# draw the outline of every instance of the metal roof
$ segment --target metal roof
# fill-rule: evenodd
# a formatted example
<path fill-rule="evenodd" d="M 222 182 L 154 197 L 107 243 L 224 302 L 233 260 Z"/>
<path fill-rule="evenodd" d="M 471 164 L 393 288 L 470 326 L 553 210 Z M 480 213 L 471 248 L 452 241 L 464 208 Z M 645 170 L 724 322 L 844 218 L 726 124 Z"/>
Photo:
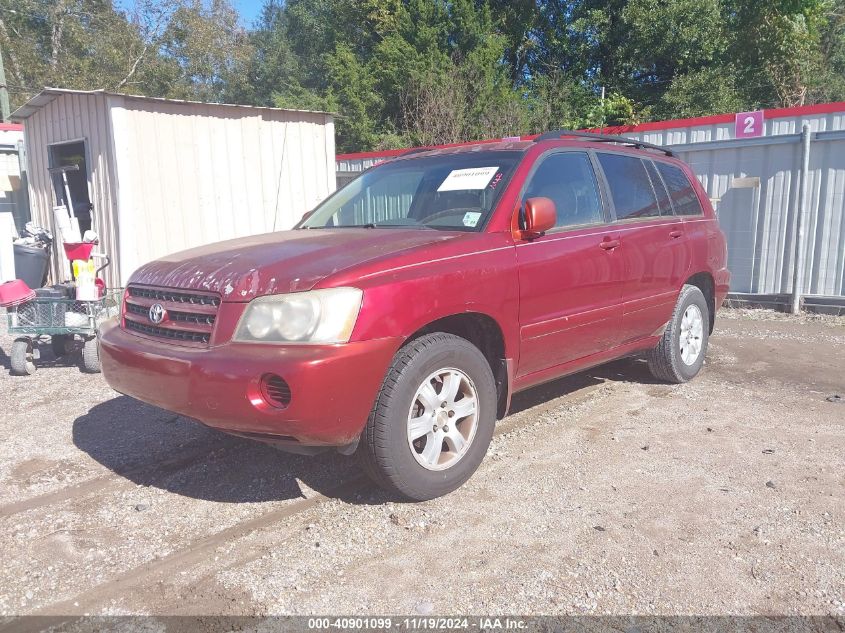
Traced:
<path fill-rule="evenodd" d="M 281 112 L 298 112 L 334 116 L 330 112 L 310 110 L 303 110 L 232 104 L 214 103 L 162 98 L 111 92 L 103 89 L 87 91 L 47 87 L 12 113 L 11 118 L 17 121 L 23 121 L 30 117 L 38 111 L 60 96 L 68 94 L 87 95 L 100 95 L 120 97 L 132 100 L 175 104 L 216 106 L 228 108 L 260 111 Z"/>

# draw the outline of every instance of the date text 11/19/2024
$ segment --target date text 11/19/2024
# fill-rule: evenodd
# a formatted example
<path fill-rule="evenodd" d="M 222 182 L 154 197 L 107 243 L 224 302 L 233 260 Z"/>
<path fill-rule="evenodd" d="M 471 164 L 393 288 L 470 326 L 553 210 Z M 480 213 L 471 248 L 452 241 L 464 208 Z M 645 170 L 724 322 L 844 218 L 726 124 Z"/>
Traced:
<path fill-rule="evenodd" d="M 505 617 L 403 617 L 399 618 L 381 617 L 347 617 L 321 618 L 308 619 L 308 629 L 315 630 L 327 630 L 331 629 L 348 630 L 389 630 L 394 629 L 415 631 L 420 630 L 474 630 L 483 631 L 506 630 L 527 630 L 528 624 L 524 619 Z"/>

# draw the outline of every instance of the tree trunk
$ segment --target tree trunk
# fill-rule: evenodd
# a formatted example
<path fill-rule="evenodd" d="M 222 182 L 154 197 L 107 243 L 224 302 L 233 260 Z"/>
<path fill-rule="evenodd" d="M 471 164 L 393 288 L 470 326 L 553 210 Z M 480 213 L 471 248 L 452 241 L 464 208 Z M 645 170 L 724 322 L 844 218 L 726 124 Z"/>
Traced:
<path fill-rule="evenodd" d="M 6 61 L 8 59 L 8 70 L 18 83 L 24 83 L 23 78 L 20 73 L 19 67 L 16 56 L 11 45 L 12 40 L 11 39 L 4 21 L 0 17 L 0 34 L 5 42 L 9 42 L 9 45 L 3 47 Z"/>
<path fill-rule="evenodd" d="M 53 13 L 53 23 L 51 31 L 51 56 L 49 62 L 50 68 L 53 70 L 57 69 L 61 47 L 64 23 L 66 13 L 65 11 L 64 2 L 58 2 Z"/>

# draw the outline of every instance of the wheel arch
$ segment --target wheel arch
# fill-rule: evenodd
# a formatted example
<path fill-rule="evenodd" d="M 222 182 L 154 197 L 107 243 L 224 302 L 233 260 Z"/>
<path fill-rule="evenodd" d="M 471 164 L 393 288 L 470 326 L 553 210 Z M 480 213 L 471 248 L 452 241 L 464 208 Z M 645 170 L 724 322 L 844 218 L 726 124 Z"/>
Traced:
<path fill-rule="evenodd" d="M 711 273 L 703 271 L 690 276 L 685 282 L 685 285 L 692 285 L 699 288 L 707 301 L 709 316 L 709 333 L 712 334 L 714 328 L 716 308 L 715 301 L 715 280 Z"/>
<path fill-rule="evenodd" d="M 488 361 L 496 385 L 498 401 L 497 412 L 497 420 L 506 415 L 510 397 L 512 373 L 511 365 L 506 357 L 506 346 L 504 333 L 499 323 L 490 315 L 480 312 L 463 312 L 440 317 L 422 326 L 406 338 L 403 346 L 424 335 L 436 332 L 445 332 L 465 339 L 477 347 Z"/>

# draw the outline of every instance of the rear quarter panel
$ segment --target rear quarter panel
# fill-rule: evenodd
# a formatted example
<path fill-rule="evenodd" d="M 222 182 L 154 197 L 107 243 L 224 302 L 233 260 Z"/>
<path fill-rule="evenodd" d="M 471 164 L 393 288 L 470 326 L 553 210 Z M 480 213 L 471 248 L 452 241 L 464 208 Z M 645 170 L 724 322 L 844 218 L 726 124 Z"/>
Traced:
<path fill-rule="evenodd" d="M 721 305 L 729 291 L 731 274 L 727 266 L 728 254 L 726 236 L 719 226 L 718 217 L 706 192 L 689 165 L 683 162 L 683 167 L 694 186 L 704 212 L 704 218 L 690 218 L 685 220 L 688 227 L 690 238 L 695 242 L 693 266 L 696 272 L 707 271 L 713 276 L 715 288 L 715 302 L 717 311 Z"/>
<path fill-rule="evenodd" d="M 679 167 L 683 170 L 694 189 L 704 213 L 700 216 L 678 217 L 684 222 L 684 229 L 689 246 L 690 266 L 687 278 L 697 273 L 706 272 L 713 276 L 716 298 L 716 309 L 720 306 L 729 288 L 730 274 L 727 268 L 727 246 L 725 236 L 718 224 L 718 219 L 708 195 L 690 166 L 682 160 L 653 157 L 655 161 L 662 161 Z"/>

